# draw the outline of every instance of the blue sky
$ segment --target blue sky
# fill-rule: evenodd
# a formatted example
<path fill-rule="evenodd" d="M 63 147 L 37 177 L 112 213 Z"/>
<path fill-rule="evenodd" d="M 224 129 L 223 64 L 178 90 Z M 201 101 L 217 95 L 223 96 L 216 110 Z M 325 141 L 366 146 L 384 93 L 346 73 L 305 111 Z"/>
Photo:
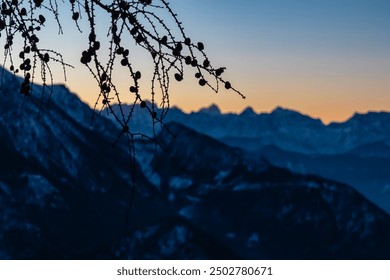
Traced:
<path fill-rule="evenodd" d="M 228 67 L 225 77 L 236 87 L 246 94 L 247 99 L 243 100 L 232 92 L 223 90 L 218 95 L 205 88 L 199 87 L 195 78 L 191 78 L 193 69 L 187 69 L 190 78 L 179 84 L 173 84 L 171 90 L 171 103 L 189 112 L 216 102 L 224 112 L 239 112 L 250 105 L 258 112 L 269 111 L 278 106 L 288 107 L 322 119 L 326 122 L 344 120 L 356 112 L 366 112 L 370 110 L 390 110 L 390 0 L 251 0 L 247 1 L 229 0 L 170 0 L 171 6 L 183 23 L 188 36 L 195 41 L 203 41 L 212 64 Z M 66 7 L 61 14 L 65 35 L 53 41 L 52 39 L 57 33 L 55 26 L 50 26 L 42 41 L 63 53 L 65 60 L 76 66 L 76 70 L 68 69 L 68 86 L 89 104 L 94 104 L 97 92 L 97 86 L 86 70 L 79 62 L 81 51 L 88 45 L 84 35 L 77 33 Z M 145 62 L 137 51 L 134 56 L 139 57 L 140 68 L 152 72 L 152 67 Z M 59 71 L 54 79 L 59 82 L 64 82 Z M 126 80 L 125 76 L 118 76 L 119 81 Z"/>
<path fill-rule="evenodd" d="M 293 1 L 286 0 L 226 1 L 216 0 L 212 1 L 200 0 L 198 1 L 172 1 L 188 27 L 189 31 L 208 42 L 215 58 L 227 65 L 236 86 L 243 88 L 249 98 L 243 103 L 253 106 L 256 111 L 268 111 L 278 105 L 296 109 L 323 119 L 327 122 L 331 120 L 344 120 L 356 111 L 363 112 L 370 110 L 390 110 L 390 1 L 382 0 L 333 0 L 321 1 L 317 0 Z M 234 111 L 243 106 L 242 101 L 230 97 L 225 101 L 213 100 L 224 109 Z"/>

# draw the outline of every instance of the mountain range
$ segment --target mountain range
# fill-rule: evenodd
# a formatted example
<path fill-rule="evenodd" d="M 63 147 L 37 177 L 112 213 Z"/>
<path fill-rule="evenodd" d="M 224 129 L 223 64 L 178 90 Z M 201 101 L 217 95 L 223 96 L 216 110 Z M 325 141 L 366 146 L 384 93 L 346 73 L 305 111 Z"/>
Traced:
<path fill-rule="evenodd" d="M 286 168 L 296 173 L 305 174 L 315 174 L 349 184 L 390 214 L 390 125 L 390 113 L 384 112 L 371 112 L 364 114 L 356 114 L 343 123 L 332 123 L 325 125 L 319 120 L 295 111 L 278 107 L 270 113 L 255 113 L 253 109 L 249 107 L 239 114 L 222 114 L 216 104 L 188 114 L 175 107 L 170 109 L 164 120 L 168 123 L 174 121 L 182 124 L 232 147 L 240 148 L 258 156 L 263 156 L 274 165 Z M 152 123 L 149 113 L 136 105 L 134 109 L 136 113 L 131 121 L 131 128 L 151 136 Z M 127 114 L 133 107 L 129 105 L 123 105 L 122 110 Z M 113 119 L 106 109 L 103 115 Z M 114 112 L 118 110 L 118 105 L 113 105 Z M 158 131 L 161 127 L 157 124 L 155 129 Z"/>
<path fill-rule="evenodd" d="M 21 79 L 4 70 L 0 97 L 2 101 L 0 107 L 0 259 L 388 259 L 390 255 L 390 216 L 349 185 L 315 175 L 298 174 L 274 165 L 262 154 L 229 145 L 217 138 L 178 122 L 166 122 L 167 129 L 158 130 L 156 142 L 140 137 L 135 139 L 136 163 L 133 167 L 124 136 L 113 146 L 122 129 L 105 116 L 106 112 L 94 112 L 64 86 L 54 86 L 52 93 L 42 93 L 43 88 L 35 84 L 28 98 L 19 93 Z M 205 118 L 219 115 L 206 110 L 200 113 Z M 168 114 L 180 114 L 179 109 L 172 109 Z"/>
<path fill-rule="evenodd" d="M 348 120 L 342 123 L 332 123 L 325 125 L 322 121 L 289 109 L 278 107 L 270 113 L 256 113 L 249 107 L 239 114 L 222 114 L 216 104 L 209 107 L 201 109 L 197 112 L 185 113 L 177 107 L 171 108 L 165 119 L 166 123 L 173 121 L 181 123 L 199 132 L 210 136 L 230 145 L 253 151 L 257 151 L 268 145 L 275 145 L 284 150 L 308 154 L 320 154 L 327 155 L 347 153 L 357 149 L 362 146 L 368 149 L 368 145 L 378 143 L 382 145 L 380 152 L 375 155 L 390 155 L 390 112 L 371 112 L 364 114 L 357 113 Z M 146 134 L 150 134 L 152 124 L 147 112 L 136 106 L 137 114 L 135 114 L 132 123 L 134 130 L 139 130 Z M 125 113 L 132 109 L 133 105 L 121 105 Z M 118 105 L 113 105 L 113 110 L 118 111 Z"/>

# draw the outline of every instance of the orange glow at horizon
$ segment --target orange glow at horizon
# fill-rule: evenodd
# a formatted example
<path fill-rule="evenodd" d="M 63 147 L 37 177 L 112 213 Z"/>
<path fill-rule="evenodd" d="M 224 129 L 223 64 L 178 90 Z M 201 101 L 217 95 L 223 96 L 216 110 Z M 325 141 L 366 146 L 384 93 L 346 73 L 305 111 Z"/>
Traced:
<path fill-rule="evenodd" d="M 248 97 L 243 99 L 233 92 L 222 88 L 218 94 L 206 87 L 200 87 L 191 67 L 185 67 L 184 81 L 180 83 L 171 78 L 170 102 L 171 106 L 177 106 L 186 112 L 197 111 L 201 108 L 217 104 L 223 113 L 231 112 L 238 113 L 250 106 L 258 113 L 271 111 L 278 106 L 298 111 L 314 118 L 320 118 L 324 123 L 345 121 L 357 112 L 364 113 L 370 111 L 390 111 L 390 16 L 390 2 L 383 1 L 375 6 L 371 0 L 355 1 L 351 0 L 303 1 L 252 1 L 240 6 L 236 1 L 218 0 L 172 1 L 172 7 L 182 20 L 186 31 L 194 41 L 201 40 L 205 43 L 205 49 L 214 67 L 227 66 L 224 78 Z M 67 70 L 67 86 L 93 108 L 98 94 L 98 87 L 88 71 L 79 61 L 81 51 L 87 44 L 84 35 L 68 31 L 74 30 L 73 21 L 71 26 L 63 26 L 66 31 L 61 40 L 53 42 L 52 38 L 47 38 L 47 43 L 58 44 L 51 48 L 64 53 L 65 60 L 77 68 Z M 153 70 L 153 65 L 139 56 L 137 51 L 133 55 L 135 67 L 143 73 L 142 84 L 143 98 L 150 98 L 150 74 Z M 114 78 L 118 81 L 124 100 L 130 96 L 127 76 L 119 70 Z M 55 82 L 61 83 L 62 69 L 55 71 Z M 156 102 L 158 106 L 161 98 L 156 95 Z M 73 41 L 71 45 L 62 44 L 65 41 Z"/>
<path fill-rule="evenodd" d="M 173 82 L 171 87 L 170 96 L 171 107 L 176 106 L 188 113 L 216 104 L 223 113 L 239 113 L 249 106 L 257 113 L 270 112 L 278 106 L 289 109 L 298 111 L 303 114 L 320 119 L 326 124 L 333 122 L 341 122 L 347 120 L 356 112 L 363 113 L 370 111 L 386 111 L 386 108 L 390 108 L 390 84 L 382 83 L 373 84 L 363 80 L 359 83 L 351 84 L 335 84 L 328 81 L 314 81 L 308 78 L 307 82 L 294 80 L 290 81 L 279 78 L 261 77 L 257 81 L 247 81 L 245 76 L 238 79 L 233 85 L 240 89 L 246 95 L 246 99 L 241 98 L 233 92 L 222 89 L 217 93 L 206 87 L 199 87 L 195 78 L 188 77 L 188 81 L 180 83 Z M 68 82 L 69 89 L 79 95 L 81 99 L 93 107 L 96 101 L 98 89 L 94 81 L 89 77 L 81 82 Z M 275 79 L 280 81 L 278 84 Z"/>

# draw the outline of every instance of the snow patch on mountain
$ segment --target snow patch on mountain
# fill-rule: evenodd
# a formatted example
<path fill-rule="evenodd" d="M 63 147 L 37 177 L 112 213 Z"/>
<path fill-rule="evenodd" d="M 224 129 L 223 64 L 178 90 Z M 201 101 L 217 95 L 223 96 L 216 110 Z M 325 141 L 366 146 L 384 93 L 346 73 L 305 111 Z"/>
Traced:
<path fill-rule="evenodd" d="M 193 183 L 192 179 L 188 177 L 184 176 L 174 176 L 169 179 L 169 187 L 175 190 L 186 189 L 192 185 Z"/>
<path fill-rule="evenodd" d="M 26 188 L 26 203 L 29 204 L 36 205 L 42 208 L 46 207 L 48 203 L 52 208 L 66 207 L 65 201 L 62 198 L 57 188 L 54 187 L 46 178 L 39 174 L 26 174 L 21 176 L 25 176 L 27 181 Z"/>
<path fill-rule="evenodd" d="M 179 247 L 185 243 L 190 234 L 186 228 L 182 226 L 176 226 L 169 232 L 161 238 L 158 244 L 160 251 L 164 256 L 168 256 L 172 254 L 173 254 L 177 247 Z"/>

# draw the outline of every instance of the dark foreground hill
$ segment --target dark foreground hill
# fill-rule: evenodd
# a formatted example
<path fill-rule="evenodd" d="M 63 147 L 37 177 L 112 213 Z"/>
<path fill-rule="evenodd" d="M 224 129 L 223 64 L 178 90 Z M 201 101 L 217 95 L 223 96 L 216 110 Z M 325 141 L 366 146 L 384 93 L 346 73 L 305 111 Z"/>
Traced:
<path fill-rule="evenodd" d="M 162 130 L 157 139 L 166 151 L 159 149 L 154 154 L 154 144 L 142 139 L 137 140 L 136 190 L 133 207 L 127 216 L 132 186 L 131 170 L 127 147 L 119 142 L 114 149 L 112 145 L 120 131 L 112 122 L 99 117 L 90 125 L 93 112 L 63 86 L 55 86 L 49 105 L 41 106 L 41 88 L 36 87 L 36 91 L 25 100 L 19 93 L 19 79 L 6 72 L 0 95 L 0 238 L 0 258 L 9 259 L 221 259 L 390 259 L 390 217 L 349 186 L 315 176 L 296 175 L 285 169 L 274 167 L 262 158 L 229 146 L 177 123 L 167 124 L 174 136 Z"/>

